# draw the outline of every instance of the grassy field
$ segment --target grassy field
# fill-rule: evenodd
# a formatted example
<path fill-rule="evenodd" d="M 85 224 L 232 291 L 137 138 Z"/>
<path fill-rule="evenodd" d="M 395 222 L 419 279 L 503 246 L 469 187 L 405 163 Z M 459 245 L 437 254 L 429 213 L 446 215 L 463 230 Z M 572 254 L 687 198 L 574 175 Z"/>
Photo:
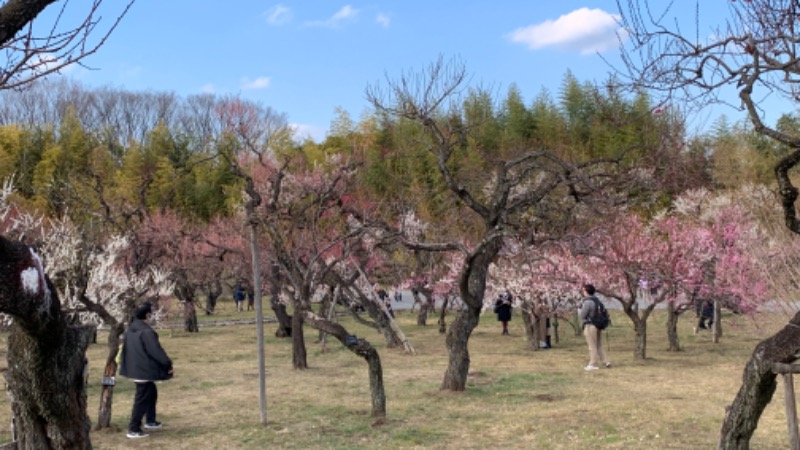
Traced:
<path fill-rule="evenodd" d="M 114 392 L 113 419 L 116 430 L 91 433 L 94 449 L 146 448 L 151 449 L 489 449 L 586 449 L 712 449 L 716 444 L 726 405 L 731 403 L 740 385 L 742 370 L 756 343 L 786 324 L 788 316 L 759 317 L 757 328 L 752 321 L 726 315 L 722 342 L 713 344 L 708 333 L 692 334 L 693 315 L 685 317 L 679 327 L 683 352 L 667 353 L 663 316 L 656 314 L 649 322 L 648 360 L 633 360 L 632 324 L 617 311 L 611 311 L 614 323 L 607 333 L 612 368 L 591 372 L 581 370 L 588 358 L 584 340 L 565 323 L 560 329 L 560 340 L 553 349 L 532 352 L 527 349 L 520 316 L 513 317 L 510 336 L 502 336 L 492 313 L 486 314 L 470 340 L 471 372 L 466 393 L 443 392 L 439 390 L 447 359 L 444 339 L 435 326 L 419 327 L 409 312 L 400 312 L 398 319 L 418 354 L 412 356 L 385 348 L 381 336 L 345 317 L 340 320 L 353 332 L 378 346 L 383 364 L 387 398 L 387 422 L 379 425 L 371 418 L 366 363 L 333 340 L 322 353 L 315 330 L 306 328 L 309 370 L 292 370 L 290 341 L 273 338 L 275 325 L 266 325 L 267 426 L 260 425 L 255 325 L 201 328 L 200 333 L 160 330 L 161 342 L 175 362 L 176 378 L 159 386 L 159 419 L 165 427 L 135 442 L 125 437 L 134 385 L 121 377 Z M 781 385 L 762 418 L 751 446 L 755 449 L 781 449 L 789 447 Z M 89 418 L 96 421 L 101 364 L 106 354 L 104 333 L 90 349 Z M 9 440 L 10 405 L 4 395 L 0 404 L 0 440 Z M 227 302 L 214 319 L 254 317 L 252 313 L 235 313 Z M 5 353 L 6 337 L 1 335 L 0 352 Z"/>

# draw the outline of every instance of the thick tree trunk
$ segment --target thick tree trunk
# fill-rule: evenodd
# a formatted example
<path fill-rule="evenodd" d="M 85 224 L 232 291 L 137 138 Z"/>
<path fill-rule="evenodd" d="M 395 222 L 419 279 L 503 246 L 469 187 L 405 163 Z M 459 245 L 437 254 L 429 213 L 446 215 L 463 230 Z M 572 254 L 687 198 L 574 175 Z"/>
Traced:
<path fill-rule="evenodd" d="M 310 311 L 305 311 L 303 314 L 306 320 L 314 327 L 336 337 L 341 342 L 351 351 L 365 359 L 367 361 L 368 367 L 372 407 L 372 417 L 383 419 L 386 415 L 386 400 L 384 388 L 382 369 L 382 364 L 377 350 L 366 340 L 352 335 L 343 327 L 339 324 L 334 322 L 328 321 L 316 315 Z M 296 316 L 301 313 L 295 313 Z"/>
<path fill-rule="evenodd" d="M 295 312 L 292 316 L 292 324 L 291 328 L 293 368 L 299 370 L 304 370 L 308 368 L 307 361 L 307 355 L 303 330 L 303 315 L 299 312 Z"/>
<path fill-rule="evenodd" d="M 87 403 L 83 375 L 85 355 L 91 336 L 91 330 L 87 328 L 65 328 L 53 327 L 47 332 L 49 336 L 34 336 L 16 326 L 9 338 L 8 360 L 13 361 L 6 374 L 6 380 L 12 400 L 11 404 L 17 436 L 17 448 L 29 450 L 52 449 L 92 449 L 89 434 L 91 424 L 86 412 Z"/>
<path fill-rule="evenodd" d="M 797 356 L 800 352 L 800 313 L 796 313 L 787 326 L 771 337 L 760 342 L 756 347 L 744 370 L 742 384 L 733 402 L 726 410 L 725 419 L 722 426 L 718 449 L 723 450 L 735 449 L 742 450 L 750 448 L 750 440 L 757 426 L 762 413 L 771 400 L 777 386 L 776 375 L 773 371 L 773 364 L 778 363 L 791 364 L 797 360 Z"/>
<path fill-rule="evenodd" d="M 214 279 L 216 280 L 211 281 L 206 284 L 206 302 L 205 315 L 212 315 L 215 311 L 216 306 L 217 302 L 223 291 L 222 284 L 218 279 Z"/>
<path fill-rule="evenodd" d="M 270 286 L 270 298 L 271 308 L 275 314 L 278 323 L 278 327 L 274 335 L 279 338 L 283 338 L 291 336 L 292 321 L 286 310 L 286 306 L 279 301 L 280 287 L 280 272 L 278 264 L 273 264 L 271 269 Z"/>
<path fill-rule="evenodd" d="M 427 326 L 427 319 L 429 311 L 429 302 L 430 300 L 426 298 L 421 304 L 419 312 L 417 318 L 417 326 Z"/>
<path fill-rule="evenodd" d="M 191 333 L 195 332 L 199 332 L 199 328 L 195 305 L 193 301 L 183 301 L 184 307 L 184 331 Z"/>
<path fill-rule="evenodd" d="M 69 327 L 60 310 L 61 306 L 55 290 L 45 275 L 40 258 L 26 245 L 0 237 L 0 311 L 13 316 L 15 320 L 8 342 L 8 359 L 11 363 L 5 375 L 14 419 L 18 449 L 32 450 L 49 449 L 92 449 L 89 434 L 91 424 L 86 412 L 86 393 L 83 374 L 86 360 L 85 353 L 93 332 L 91 327 Z"/>
<path fill-rule="evenodd" d="M 470 363 L 470 358 L 468 348 L 468 343 L 470 335 L 479 322 L 481 308 L 476 308 L 470 305 L 465 309 L 461 310 L 458 314 L 450 327 L 446 336 L 446 345 L 448 349 L 448 364 L 441 387 L 442 390 L 461 391 L 465 391 Z"/>
<path fill-rule="evenodd" d="M 101 386 L 98 419 L 96 429 L 102 429 L 111 427 L 112 413 L 113 395 L 117 370 L 118 369 L 116 360 L 119 351 L 120 339 L 126 327 L 122 324 L 116 324 L 111 327 L 108 338 L 108 355 L 104 369 L 103 378 L 103 382 Z"/>
<path fill-rule="evenodd" d="M 635 336 L 634 358 L 642 360 L 646 359 L 647 335 L 647 324 L 646 320 L 638 320 L 634 322 Z"/>
<path fill-rule="evenodd" d="M 680 351 L 679 336 L 678 337 L 677 327 L 679 316 L 672 302 L 667 302 L 666 308 L 667 310 L 667 315 L 666 328 L 669 345 L 668 351 Z"/>

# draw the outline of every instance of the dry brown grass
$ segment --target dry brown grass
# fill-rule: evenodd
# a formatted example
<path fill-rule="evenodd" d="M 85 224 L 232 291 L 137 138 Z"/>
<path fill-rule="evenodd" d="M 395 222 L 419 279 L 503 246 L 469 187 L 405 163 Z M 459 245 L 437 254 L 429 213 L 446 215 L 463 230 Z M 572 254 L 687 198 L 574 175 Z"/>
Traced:
<path fill-rule="evenodd" d="M 385 424 L 375 424 L 371 418 L 366 364 L 333 340 L 327 353 L 320 353 L 315 330 L 306 329 L 310 370 L 292 370 L 290 341 L 273 338 L 274 325 L 266 326 L 266 344 L 268 425 L 260 426 L 255 326 L 205 327 L 198 334 L 161 330 L 162 343 L 175 362 L 176 378 L 159 386 L 159 418 L 166 426 L 145 439 L 132 441 L 124 437 L 133 393 L 133 383 L 120 378 L 115 393 L 113 421 L 118 430 L 91 433 L 95 449 L 147 448 L 152 449 L 414 449 L 482 449 L 486 448 L 535 449 L 607 448 L 612 449 L 714 449 L 725 409 L 739 388 L 743 367 L 756 343 L 786 324 L 788 317 L 760 317 L 760 330 L 739 317 L 725 317 L 725 335 L 720 344 L 712 344 L 708 334 L 692 334 L 693 316 L 682 319 L 680 333 L 684 352 L 667 353 L 663 317 L 657 314 L 650 322 L 647 361 L 633 360 L 631 323 L 613 310 L 614 324 L 609 333 L 612 368 L 587 373 L 582 370 L 587 358 L 586 343 L 567 326 L 561 326 L 561 340 L 554 349 L 536 352 L 527 351 L 519 316 L 512 320 L 511 336 L 500 336 L 498 323 L 488 313 L 469 341 L 472 359 L 469 387 L 463 394 L 439 391 L 447 359 L 444 340 L 435 326 L 417 327 L 414 318 L 403 311 L 398 318 L 418 353 L 415 357 L 385 348 L 379 335 L 344 318 L 340 319 L 354 332 L 380 348 L 386 386 L 388 416 Z M 787 435 L 781 385 L 763 417 L 752 443 L 756 449 L 787 449 Z M 88 416 L 96 420 L 105 335 L 101 333 L 99 342 L 88 350 L 91 366 Z M 8 441 L 10 408 L 5 397 L 0 402 L 0 436 Z M 218 319 L 236 316 L 225 303 Z"/>

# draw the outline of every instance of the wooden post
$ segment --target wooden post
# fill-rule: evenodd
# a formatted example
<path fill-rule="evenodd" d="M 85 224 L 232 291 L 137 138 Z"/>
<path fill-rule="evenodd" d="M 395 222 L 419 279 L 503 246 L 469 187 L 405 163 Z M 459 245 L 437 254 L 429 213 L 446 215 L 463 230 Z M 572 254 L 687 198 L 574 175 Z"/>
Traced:
<path fill-rule="evenodd" d="M 773 372 L 783 375 L 785 403 L 790 448 L 794 450 L 800 450 L 800 433 L 798 430 L 798 421 L 793 381 L 793 373 L 800 373 L 800 365 L 796 365 L 776 363 L 773 368 Z"/>

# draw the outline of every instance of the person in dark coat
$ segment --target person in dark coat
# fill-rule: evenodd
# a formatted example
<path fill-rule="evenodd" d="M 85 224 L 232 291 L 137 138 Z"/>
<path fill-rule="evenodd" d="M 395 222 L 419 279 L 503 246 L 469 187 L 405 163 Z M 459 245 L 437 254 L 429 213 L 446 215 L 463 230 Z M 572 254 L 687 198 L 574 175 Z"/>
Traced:
<path fill-rule="evenodd" d="M 149 436 L 142 429 L 142 418 L 146 419 L 144 429 L 161 429 L 161 423 L 156 420 L 157 389 L 155 382 L 171 379 L 174 374 L 172 362 L 160 344 L 158 335 L 146 321 L 151 318 L 153 305 L 147 301 L 134 311 L 133 318 L 127 329 L 123 342 L 120 369 L 120 375 L 128 378 L 136 383 L 136 390 L 127 434 L 127 438 L 140 438 Z"/>
<path fill-rule="evenodd" d="M 241 312 L 243 309 L 243 304 L 246 295 L 245 290 L 239 282 L 235 286 L 233 294 L 233 299 L 235 303 L 237 312 Z"/>
<path fill-rule="evenodd" d="M 512 305 L 513 298 L 507 291 L 506 293 L 501 294 L 497 300 L 495 306 L 494 311 L 497 315 L 497 319 L 502 323 L 502 335 L 508 335 L 508 323 L 511 319 Z"/>
<path fill-rule="evenodd" d="M 714 304 L 710 299 L 705 299 L 701 302 L 698 302 L 698 317 L 699 315 L 698 328 L 701 329 L 709 329 L 712 327 L 714 320 Z"/>

